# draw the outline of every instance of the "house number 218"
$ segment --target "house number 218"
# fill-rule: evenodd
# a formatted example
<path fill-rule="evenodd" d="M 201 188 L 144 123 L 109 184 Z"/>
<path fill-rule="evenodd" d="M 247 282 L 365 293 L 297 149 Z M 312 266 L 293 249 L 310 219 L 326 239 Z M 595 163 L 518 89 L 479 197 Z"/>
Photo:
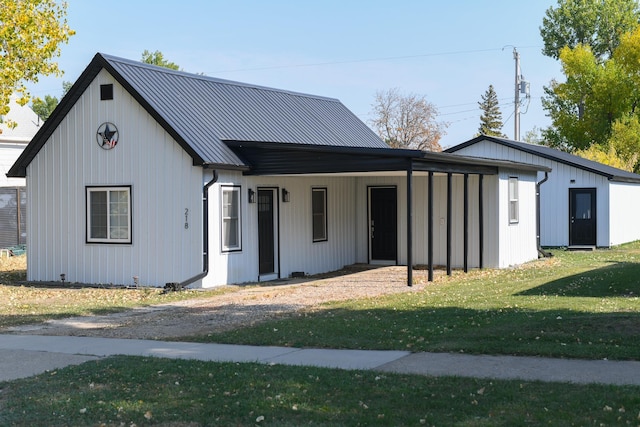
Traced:
<path fill-rule="evenodd" d="M 184 228 L 187 229 L 189 228 L 188 217 L 189 213 L 189 209 L 187 208 L 186 207 L 184 211 L 185 221 Z"/>

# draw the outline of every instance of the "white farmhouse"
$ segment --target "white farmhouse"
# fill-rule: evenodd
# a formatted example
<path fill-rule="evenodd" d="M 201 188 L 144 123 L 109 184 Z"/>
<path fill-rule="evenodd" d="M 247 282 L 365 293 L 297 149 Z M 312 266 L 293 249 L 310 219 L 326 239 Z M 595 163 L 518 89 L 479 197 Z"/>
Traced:
<path fill-rule="evenodd" d="M 537 257 L 535 205 L 537 170 L 550 171 L 547 167 L 506 161 L 482 160 L 447 154 L 391 149 L 338 100 L 180 72 L 98 53 L 9 172 L 10 177 L 26 177 L 29 190 L 28 281 L 58 281 L 63 273 L 68 282 L 161 285 L 168 283 L 204 287 L 327 272 L 354 263 L 407 265 L 407 283 L 411 285 L 414 264 L 451 268 L 503 267 L 526 262 Z"/>

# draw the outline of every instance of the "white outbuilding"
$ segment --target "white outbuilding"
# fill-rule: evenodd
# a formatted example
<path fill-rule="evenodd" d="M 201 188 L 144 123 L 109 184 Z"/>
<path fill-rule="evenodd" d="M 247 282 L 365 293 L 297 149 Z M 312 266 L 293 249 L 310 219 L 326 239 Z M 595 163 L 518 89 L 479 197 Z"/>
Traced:
<path fill-rule="evenodd" d="M 543 247 L 608 247 L 634 241 L 640 239 L 640 222 L 636 216 L 636 204 L 640 210 L 640 175 L 622 170 L 548 147 L 489 136 L 480 136 L 446 150 L 446 152 L 486 159 L 504 160 L 529 163 L 547 167 L 554 171 L 540 187 L 540 242 Z M 540 173 L 538 177 L 539 182 L 544 180 L 544 174 Z"/>

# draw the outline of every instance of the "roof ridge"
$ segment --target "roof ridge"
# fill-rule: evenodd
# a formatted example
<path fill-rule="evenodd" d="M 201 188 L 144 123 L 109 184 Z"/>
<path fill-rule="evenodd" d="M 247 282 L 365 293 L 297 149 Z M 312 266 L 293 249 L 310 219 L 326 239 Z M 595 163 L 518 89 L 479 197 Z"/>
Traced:
<path fill-rule="evenodd" d="M 115 56 L 109 54 L 99 53 L 102 58 L 108 62 L 117 62 L 128 65 L 148 69 L 157 72 L 169 74 L 174 74 L 178 76 L 215 83 L 267 91 L 271 92 L 282 93 L 290 95 L 323 100 L 341 103 L 339 99 L 335 98 L 288 90 L 259 85 L 216 77 L 203 74 L 198 74 L 181 70 L 176 70 L 152 64 L 148 64 L 143 62 Z"/>

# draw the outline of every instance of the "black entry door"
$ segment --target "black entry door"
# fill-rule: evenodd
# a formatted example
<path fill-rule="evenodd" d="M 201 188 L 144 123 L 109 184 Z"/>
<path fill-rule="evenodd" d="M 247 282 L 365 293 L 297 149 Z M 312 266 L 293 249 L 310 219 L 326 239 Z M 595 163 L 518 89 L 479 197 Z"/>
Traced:
<path fill-rule="evenodd" d="M 264 190 L 258 189 L 258 234 L 259 256 L 259 274 L 267 274 L 275 272 L 274 253 L 275 240 L 274 239 L 274 200 L 273 189 Z"/>
<path fill-rule="evenodd" d="M 384 260 L 397 261 L 397 195 L 395 187 L 374 188 L 370 188 L 370 236 L 371 260 Z"/>
<path fill-rule="evenodd" d="M 569 189 L 569 245 L 583 245 L 596 246 L 596 188 L 590 188 L 588 189 Z"/>

